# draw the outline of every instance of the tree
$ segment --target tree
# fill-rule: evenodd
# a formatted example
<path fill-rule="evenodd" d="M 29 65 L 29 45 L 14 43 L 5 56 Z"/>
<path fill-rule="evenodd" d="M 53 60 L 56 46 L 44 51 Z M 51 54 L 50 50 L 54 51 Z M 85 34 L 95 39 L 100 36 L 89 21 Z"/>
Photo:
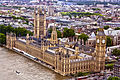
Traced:
<path fill-rule="evenodd" d="M 92 10 L 102 10 L 99 8 L 92 8 Z"/>
<path fill-rule="evenodd" d="M 11 33 L 11 32 L 16 34 L 17 38 L 19 36 L 27 36 L 25 35 L 30 34 L 32 37 L 33 33 L 32 32 L 27 30 L 24 28 L 19 28 L 21 27 L 15 28 L 14 28 L 10 25 L 6 26 L 4 25 L 0 25 L 0 44 L 6 44 L 6 33 Z"/>
<path fill-rule="evenodd" d="M 5 44 L 6 42 L 6 38 L 5 34 L 1 33 L 0 34 L 0 44 Z"/>
<path fill-rule="evenodd" d="M 81 16 L 89 16 L 94 15 L 99 16 L 103 16 L 103 15 L 99 13 L 95 13 L 85 12 L 78 12 L 72 11 L 74 12 L 61 12 L 61 15 L 64 16 L 68 15 L 68 16 L 72 15 L 70 16 L 74 16 L 75 19 L 78 15 Z"/>
<path fill-rule="evenodd" d="M 73 29 L 69 29 L 67 30 L 68 34 L 68 37 L 73 37 L 75 34 Z"/>
<path fill-rule="evenodd" d="M 62 37 L 62 33 L 61 32 L 57 30 L 57 37 L 60 38 Z"/>
<path fill-rule="evenodd" d="M 68 32 L 67 34 L 68 28 L 64 28 L 63 35 L 63 37 L 68 37 Z"/>
<path fill-rule="evenodd" d="M 91 74 L 88 72 L 79 72 L 73 75 L 75 77 L 85 76 Z"/>
<path fill-rule="evenodd" d="M 106 69 L 110 69 L 113 70 L 113 68 L 114 64 L 112 63 L 110 64 L 106 64 L 105 67 Z"/>
<path fill-rule="evenodd" d="M 72 29 L 64 28 L 63 35 L 63 37 L 73 37 L 75 34 L 74 30 Z"/>
<path fill-rule="evenodd" d="M 9 25 L 8 26 L 2 25 L 0 25 L 0 33 L 6 34 L 7 31 L 9 33 L 14 31 L 14 28 Z"/>
<path fill-rule="evenodd" d="M 29 31 L 24 28 L 18 27 L 19 28 L 14 28 L 10 25 L 6 26 L 4 25 L 0 25 L 0 33 L 2 33 L 6 35 L 7 31 L 9 34 L 10 32 L 15 33 L 16 33 L 16 36 L 26 36 L 28 34 L 32 35 L 34 34 L 30 31 Z"/>
<path fill-rule="evenodd" d="M 33 33 L 29 31 L 24 28 L 23 28 L 17 27 L 19 28 L 15 28 L 14 31 L 17 37 L 18 36 L 26 36 L 28 34 L 33 35 Z"/>
<path fill-rule="evenodd" d="M 119 56 L 120 56 L 120 50 L 118 50 L 117 48 L 112 51 L 112 55 Z"/>
<path fill-rule="evenodd" d="M 104 28 L 106 31 L 109 27 L 110 26 L 104 26 Z"/>
<path fill-rule="evenodd" d="M 120 27 L 116 27 L 118 28 L 115 28 L 115 30 L 120 30 Z"/>
<path fill-rule="evenodd" d="M 106 80 L 120 80 L 120 78 L 116 77 L 111 77 L 111 76 Z"/>
<path fill-rule="evenodd" d="M 112 21 L 112 18 L 108 18 L 106 19 L 104 18 L 105 21 Z"/>
<path fill-rule="evenodd" d="M 88 40 L 89 36 L 83 33 L 79 35 L 79 39 L 80 37 L 81 41 L 84 40 L 84 45 L 87 40 Z"/>
<path fill-rule="evenodd" d="M 16 20 L 14 19 L 19 19 L 24 20 L 27 25 L 29 24 L 29 20 L 23 17 L 20 17 L 12 16 L 13 19 Z"/>
<path fill-rule="evenodd" d="M 49 28 L 48 31 L 50 33 L 52 33 L 52 28 Z"/>
<path fill-rule="evenodd" d="M 107 41 L 106 45 L 107 47 L 112 46 L 112 41 L 111 37 L 108 36 L 106 37 Z"/>
<path fill-rule="evenodd" d="M 62 37 L 62 33 L 58 30 L 57 31 L 57 37 L 60 38 Z M 50 33 L 52 33 L 52 28 L 49 28 L 48 31 Z"/>
<path fill-rule="evenodd" d="M 81 18 L 83 16 L 80 15 L 77 17 Z"/>
<path fill-rule="evenodd" d="M 77 16 L 76 14 L 73 15 L 75 19 Z"/>
<path fill-rule="evenodd" d="M 72 15 L 70 14 L 68 15 L 70 19 L 72 19 Z"/>

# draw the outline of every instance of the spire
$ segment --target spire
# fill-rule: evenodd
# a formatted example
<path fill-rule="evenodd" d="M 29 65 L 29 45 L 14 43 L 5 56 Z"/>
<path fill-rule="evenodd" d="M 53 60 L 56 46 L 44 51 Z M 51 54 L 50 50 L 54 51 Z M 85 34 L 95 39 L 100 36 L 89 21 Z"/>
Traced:
<path fill-rule="evenodd" d="M 44 7 L 44 14 L 46 14 L 46 4 Z"/>
<path fill-rule="evenodd" d="M 54 42 L 54 44 L 58 42 L 57 35 L 56 26 L 54 24 L 51 35 L 51 40 L 53 44 Z"/>
<path fill-rule="evenodd" d="M 54 23 L 53 30 L 54 31 L 56 31 L 56 28 Z"/>
<path fill-rule="evenodd" d="M 79 46 L 78 41 L 75 45 L 75 54 L 77 59 L 78 57 L 80 51 L 79 50 Z"/>
<path fill-rule="evenodd" d="M 41 5 L 38 9 L 38 13 L 41 14 L 42 14 L 42 9 Z"/>
<path fill-rule="evenodd" d="M 36 10 L 36 6 L 34 6 L 34 35 L 36 38 L 37 31 L 36 26 L 37 28 L 37 17 Z"/>
<path fill-rule="evenodd" d="M 36 7 L 34 5 L 34 15 L 36 12 Z"/>
<path fill-rule="evenodd" d="M 26 38 L 29 39 L 29 34 L 27 34 Z"/>
<path fill-rule="evenodd" d="M 46 5 L 44 8 L 44 36 L 46 36 L 47 29 L 46 28 Z"/>
<path fill-rule="evenodd" d="M 36 17 L 36 7 L 34 7 L 34 21 Z"/>

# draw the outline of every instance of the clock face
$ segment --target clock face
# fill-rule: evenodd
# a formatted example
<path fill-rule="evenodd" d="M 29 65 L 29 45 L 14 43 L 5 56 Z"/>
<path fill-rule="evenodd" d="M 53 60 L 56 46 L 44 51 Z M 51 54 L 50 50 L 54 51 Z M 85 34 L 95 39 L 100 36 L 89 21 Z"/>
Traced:
<path fill-rule="evenodd" d="M 97 39 L 97 43 L 99 43 L 99 39 Z"/>
<path fill-rule="evenodd" d="M 105 40 L 102 40 L 102 43 L 105 43 Z"/>

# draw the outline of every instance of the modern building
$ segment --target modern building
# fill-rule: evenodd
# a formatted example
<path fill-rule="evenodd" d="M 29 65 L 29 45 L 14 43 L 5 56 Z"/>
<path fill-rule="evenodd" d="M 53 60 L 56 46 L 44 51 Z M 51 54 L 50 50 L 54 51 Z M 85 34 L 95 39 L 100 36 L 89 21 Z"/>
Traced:
<path fill-rule="evenodd" d="M 48 65 L 52 66 L 52 70 L 53 70 L 58 73 L 64 76 L 64 75 L 68 75 L 73 74 L 80 72 L 99 72 L 104 70 L 105 66 L 105 62 L 106 44 L 106 37 L 102 28 L 100 28 L 96 36 L 96 46 L 95 48 L 86 46 L 85 45 L 81 45 L 78 41 L 74 42 L 68 42 L 64 43 L 58 40 L 57 35 L 56 29 L 54 25 L 52 31 L 50 39 L 46 34 L 47 33 L 46 24 L 45 11 L 43 15 L 43 13 L 41 9 L 38 9 L 38 13 L 36 13 L 36 9 L 34 13 L 35 18 L 34 23 L 34 36 L 29 36 L 29 34 L 28 33 L 26 37 L 16 37 L 15 34 L 7 34 L 6 41 L 6 47 L 10 49 L 18 49 L 27 53 L 37 58 L 41 61 L 47 64 Z"/>

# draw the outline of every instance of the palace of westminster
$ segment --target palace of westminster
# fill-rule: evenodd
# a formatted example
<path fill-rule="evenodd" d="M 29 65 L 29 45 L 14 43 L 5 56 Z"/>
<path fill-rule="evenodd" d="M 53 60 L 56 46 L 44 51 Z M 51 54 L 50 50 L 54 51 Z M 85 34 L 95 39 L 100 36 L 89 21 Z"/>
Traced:
<path fill-rule="evenodd" d="M 99 72 L 103 70 L 104 70 L 105 66 L 105 60 L 106 42 L 106 37 L 102 28 L 101 27 L 97 33 L 96 38 L 96 46 L 95 48 L 83 45 L 80 44 L 80 41 L 68 42 L 70 41 L 65 42 L 61 42 L 57 37 L 56 27 L 54 26 L 53 25 L 51 36 L 49 39 L 47 35 L 46 18 L 46 12 L 43 13 L 42 9 L 38 8 L 38 10 L 35 9 L 34 14 L 34 36 L 29 36 L 29 34 L 28 33 L 26 37 L 16 37 L 15 34 L 7 34 L 6 41 L 7 42 L 6 45 L 7 48 L 12 49 L 16 48 L 25 52 L 37 58 L 41 61 L 51 66 L 52 66 L 53 70 L 58 73 L 64 76 L 64 75 L 68 75 L 73 74 L 80 72 Z"/>

